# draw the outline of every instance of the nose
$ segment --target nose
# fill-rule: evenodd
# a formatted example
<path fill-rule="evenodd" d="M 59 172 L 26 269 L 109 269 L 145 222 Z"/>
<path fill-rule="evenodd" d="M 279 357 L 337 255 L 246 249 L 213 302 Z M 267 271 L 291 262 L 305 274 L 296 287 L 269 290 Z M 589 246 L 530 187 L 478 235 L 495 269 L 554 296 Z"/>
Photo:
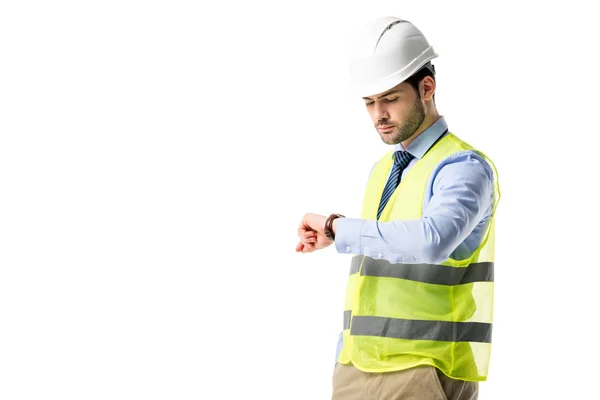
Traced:
<path fill-rule="evenodd" d="M 375 122 L 378 123 L 380 120 L 385 119 L 389 119 L 389 114 L 387 110 L 383 104 L 379 102 L 375 102 L 373 110 L 373 117 Z"/>

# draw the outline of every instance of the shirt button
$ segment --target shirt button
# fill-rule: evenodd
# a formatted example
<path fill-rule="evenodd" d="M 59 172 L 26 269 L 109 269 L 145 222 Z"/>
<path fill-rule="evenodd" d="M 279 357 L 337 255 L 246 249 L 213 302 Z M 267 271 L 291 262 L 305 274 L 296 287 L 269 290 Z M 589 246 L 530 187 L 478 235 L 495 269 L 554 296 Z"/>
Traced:
<path fill-rule="evenodd" d="M 349 246 L 347 246 L 346 249 L 347 252 L 350 252 L 351 251 L 351 247 Z"/>

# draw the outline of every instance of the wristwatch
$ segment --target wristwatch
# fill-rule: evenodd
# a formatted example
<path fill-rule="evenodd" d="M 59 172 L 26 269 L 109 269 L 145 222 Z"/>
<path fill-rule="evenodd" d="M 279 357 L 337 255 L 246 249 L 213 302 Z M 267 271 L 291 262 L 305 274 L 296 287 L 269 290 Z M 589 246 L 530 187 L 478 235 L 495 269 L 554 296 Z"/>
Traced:
<path fill-rule="evenodd" d="M 335 240 L 335 234 L 332 229 L 333 221 L 338 218 L 345 218 L 345 216 L 340 214 L 336 214 L 334 213 L 329 216 L 325 222 L 324 231 L 325 236 L 330 240 L 333 241 Z"/>

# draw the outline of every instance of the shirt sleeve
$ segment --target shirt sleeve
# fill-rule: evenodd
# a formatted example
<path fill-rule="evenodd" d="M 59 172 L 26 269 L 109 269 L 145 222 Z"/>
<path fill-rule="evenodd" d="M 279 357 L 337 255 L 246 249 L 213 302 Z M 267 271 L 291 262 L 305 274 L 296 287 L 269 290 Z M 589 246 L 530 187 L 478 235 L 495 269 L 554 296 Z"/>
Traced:
<path fill-rule="evenodd" d="M 431 197 L 419 219 L 409 220 L 396 220 L 388 222 L 351 218 L 342 218 L 337 222 L 335 246 L 338 253 L 366 255 L 378 259 L 382 258 L 394 263 L 440 263 L 448 259 L 451 254 L 490 213 L 493 202 L 493 172 L 489 164 L 474 151 L 465 151 L 453 155 L 442 162 L 434 172 Z"/>

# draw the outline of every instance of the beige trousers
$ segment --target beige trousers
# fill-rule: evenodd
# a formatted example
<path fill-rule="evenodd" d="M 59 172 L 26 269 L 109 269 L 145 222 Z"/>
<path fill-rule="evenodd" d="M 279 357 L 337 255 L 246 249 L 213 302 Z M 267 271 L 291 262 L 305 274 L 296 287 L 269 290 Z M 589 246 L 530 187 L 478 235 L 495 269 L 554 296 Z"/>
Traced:
<path fill-rule="evenodd" d="M 478 383 L 451 379 L 436 368 L 429 366 L 423 366 L 401 371 L 382 373 L 367 373 L 359 370 L 351 364 L 346 365 L 338 362 L 335 366 L 332 380 L 333 386 L 332 400 L 478 400 Z"/>

